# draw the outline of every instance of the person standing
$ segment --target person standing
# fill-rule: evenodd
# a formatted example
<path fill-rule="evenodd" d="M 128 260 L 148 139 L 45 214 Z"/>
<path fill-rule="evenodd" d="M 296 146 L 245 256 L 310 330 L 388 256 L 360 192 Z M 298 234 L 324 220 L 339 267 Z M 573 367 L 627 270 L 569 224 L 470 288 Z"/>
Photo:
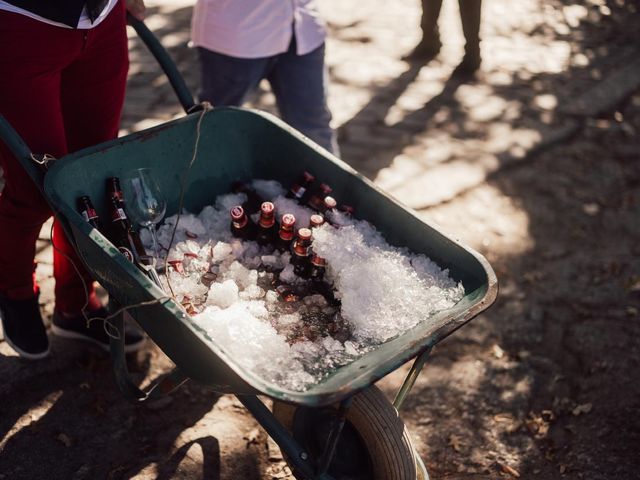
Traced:
<path fill-rule="evenodd" d="M 0 112 L 34 152 L 47 153 L 59 158 L 69 153 L 117 137 L 124 98 L 128 67 L 125 2 L 121 0 L 0 0 Z M 39 190 L 6 146 L 0 141 L 0 165 L 4 171 L 5 184 L 0 196 L 0 317 L 6 342 L 25 359 L 38 359 L 49 355 L 49 343 L 38 303 L 39 288 L 35 280 L 35 246 L 42 224 L 53 214 Z M 56 247 L 54 254 L 55 302 L 52 332 L 62 336 L 90 341 L 106 348 L 110 342 L 101 322 L 93 322 L 88 327 L 81 311 L 86 299 L 85 285 L 89 295 L 88 316 L 103 317 L 107 314 L 96 297 L 92 281 L 58 222 L 54 222 L 53 241 Z M 145 339 L 137 333 L 127 335 L 125 341 L 129 351 L 140 347 Z M 142 0 L 128 0 L 126 7 L 140 19 L 145 9 Z"/>
<path fill-rule="evenodd" d="M 472 75 L 479 69 L 481 62 L 479 33 L 481 14 L 481 0 L 458 0 L 463 33 L 465 38 L 465 53 L 462 61 L 456 68 L 453 74 Z M 438 21 L 443 0 L 422 0 L 422 12 L 421 23 L 422 37 L 419 43 L 410 54 L 404 57 L 409 60 L 428 62 L 438 54 L 442 45 L 439 34 Z"/>
<path fill-rule="evenodd" d="M 200 101 L 208 101 L 215 106 L 240 106 L 252 90 L 256 88 L 262 79 L 267 79 L 276 98 L 278 109 L 283 120 L 331 152 L 339 153 L 335 134 L 330 125 L 331 115 L 327 105 L 327 75 L 324 62 L 326 30 L 324 23 L 319 16 L 314 0 L 242 0 L 197 0 L 192 17 L 192 43 L 198 50 L 201 73 Z"/>

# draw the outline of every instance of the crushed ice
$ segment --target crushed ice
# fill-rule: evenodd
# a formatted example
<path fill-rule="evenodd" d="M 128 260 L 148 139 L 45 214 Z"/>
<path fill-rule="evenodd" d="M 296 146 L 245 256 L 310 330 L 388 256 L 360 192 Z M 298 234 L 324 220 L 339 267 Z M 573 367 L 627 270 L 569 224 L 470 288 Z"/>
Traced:
<path fill-rule="evenodd" d="M 244 193 L 218 196 L 214 205 L 205 207 L 198 215 L 185 212 L 181 215 L 171 250 L 166 254 L 178 215 L 168 217 L 158 229 L 158 241 L 170 267 L 168 273 L 173 293 L 211 340 L 242 366 L 263 379 L 286 389 L 301 391 L 320 381 L 334 369 L 351 362 L 376 346 L 406 331 L 437 312 L 451 307 L 464 296 L 464 288 L 428 258 L 389 245 L 370 223 L 337 214 L 331 219 L 340 229 L 327 224 L 313 230 L 313 250 L 327 260 L 326 281 L 333 286 L 336 302 L 331 303 L 323 296 L 304 289 L 308 282 L 296 276 L 289 261 L 290 254 L 260 246 L 255 242 L 237 240 L 230 232 L 229 209 L 246 201 Z M 285 197 L 283 188 L 275 181 L 254 180 L 251 185 L 264 198 L 272 199 L 278 213 L 294 213 L 297 227 L 307 226 L 312 211 Z M 285 298 L 273 288 L 276 281 L 307 292 L 305 296 Z M 143 239 L 148 246 L 150 240 L 146 234 Z"/>

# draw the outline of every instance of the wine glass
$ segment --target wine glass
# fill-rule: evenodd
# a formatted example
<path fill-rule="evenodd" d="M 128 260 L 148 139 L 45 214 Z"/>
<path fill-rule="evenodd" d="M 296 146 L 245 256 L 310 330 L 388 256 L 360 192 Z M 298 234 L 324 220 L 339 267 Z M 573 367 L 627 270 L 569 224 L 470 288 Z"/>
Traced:
<path fill-rule="evenodd" d="M 126 203 L 126 209 L 132 221 L 141 226 L 148 229 L 152 237 L 154 256 L 154 266 L 156 258 L 159 258 L 159 251 L 155 225 L 161 221 L 166 211 L 166 201 L 157 182 L 154 177 L 150 168 L 139 168 L 131 171 L 126 172 L 122 179 L 122 185 L 124 196 Z"/>

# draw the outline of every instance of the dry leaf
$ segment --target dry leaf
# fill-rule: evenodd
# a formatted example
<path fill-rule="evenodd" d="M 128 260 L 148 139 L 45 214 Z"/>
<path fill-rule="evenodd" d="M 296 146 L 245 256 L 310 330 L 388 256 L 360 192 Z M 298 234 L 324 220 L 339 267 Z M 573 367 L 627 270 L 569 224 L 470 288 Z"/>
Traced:
<path fill-rule="evenodd" d="M 504 357 L 505 353 L 505 352 L 501 347 L 496 344 L 494 344 L 492 348 L 492 354 L 493 354 L 495 358 L 500 359 Z"/>
<path fill-rule="evenodd" d="M 511 475 L 516 478 L 520 478 L 520 474 L 517 470 L 510 466 L 505 464 L 500 464 L 500 465 L 502 472 Z"/>
<path fill-rule="evenodd" d="M 582 414 L 586 414 L 590 412 L 592 409 L 593 405 L 589 402 L 590 403 L 581 404 L 576 406 L 572 411 L 572 412 L 574 416 L 578 416 Z"/>
<path fill-rule="evenodd" d="M 510 422 L 514 421 L 514 417 L 509 413 L 501 413 L 494 415 L 493 419 L 497 422 Z"/>
<path fill-rule="evenodd" d="M 252 444 L 257 444 L 259 440 L 260 432 L 260 431 L 257 427 L 246 434 L 243 438 L 247 441 L 247 445 Z"/>
<path fill-rule="evenodd" d="M 462 444 L 461 439 L 459 436 L 455 435 L 450 435 L 448 443 L 456 452 L 460 452 Z"/>
<path fill-rule="evenodd" d="M 57 437 L 58 440 L 66 446 L 64 447 L 70 447 L 72 444 L 72 442 L 69 436 L 68 436 L 64 433 L 60 433 Z"/>

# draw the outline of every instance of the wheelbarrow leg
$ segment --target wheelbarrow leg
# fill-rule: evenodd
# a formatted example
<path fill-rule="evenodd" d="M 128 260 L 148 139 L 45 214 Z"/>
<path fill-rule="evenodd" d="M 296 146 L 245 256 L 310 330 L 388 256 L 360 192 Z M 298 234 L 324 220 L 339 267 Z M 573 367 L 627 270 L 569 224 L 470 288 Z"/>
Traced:
<path fill-rule="evenodd" d="M 125 330 L 124 325 L 124 318 L 125 312 L 121 312 L 113 318 L 110 321 L 115 329 L 114 335 L 110 337 L 110 345 L 112 368 L 116 385 L 125 398 L 131 401 L 140 402 L 159 397 L 170 393 L 178 388 L 189 379 L 176 368 L 145 390 L 141 390 L 132 380 L 126 362 L 124 335 Z M 110 299 L 110 311 L 117 311 L 120 307 L 116 300 Z"/>
<path fill-rule="evenodd" d="M 334 421 L 334 425 L 328 437 L 320 462 L 319 473 L 323 474 L 327 472 L 333 458 L 338 441 L 346 420 L 346 416 L 349 408 L 353 400 L 353 396 L 341 401 Z"/>
<path fill-rule="evenodd" d="M 397 411 L 400 409 L 406 397 L 412 388 L 433 348 L 434 347 L 430 346 L 416 358 L 413 364 L 397 394 L 393 402 L 393 405 Z M 423 461 L 414 446 L 414 454 L 416 461 L 416 468 L 418 477 L 418 480 L 429 480 L 429 476 Z"/>
<path fill-rule="evenodd" d="M 396 396 L 393 402 L 393 406 L 398 410 L 400 409 L 407 395 L 410 391 L 415 383 L 426 361 L 432 350 L 431 346 L 417 357 L 412 366 Z"/>
<path fill-rule="evenodd" d="M 299 472 L 309 479 L 328 480 L 331 478 L 323 474 L 315 475 L 313 467 L 309 461 L 309 456 L 293 438 L 287 430 L 257 396 L 249 395 L 236 395 L 239 400 L 262 426 L 271 437 L 286 454 L 288 457 L 287 461 Z"/>

